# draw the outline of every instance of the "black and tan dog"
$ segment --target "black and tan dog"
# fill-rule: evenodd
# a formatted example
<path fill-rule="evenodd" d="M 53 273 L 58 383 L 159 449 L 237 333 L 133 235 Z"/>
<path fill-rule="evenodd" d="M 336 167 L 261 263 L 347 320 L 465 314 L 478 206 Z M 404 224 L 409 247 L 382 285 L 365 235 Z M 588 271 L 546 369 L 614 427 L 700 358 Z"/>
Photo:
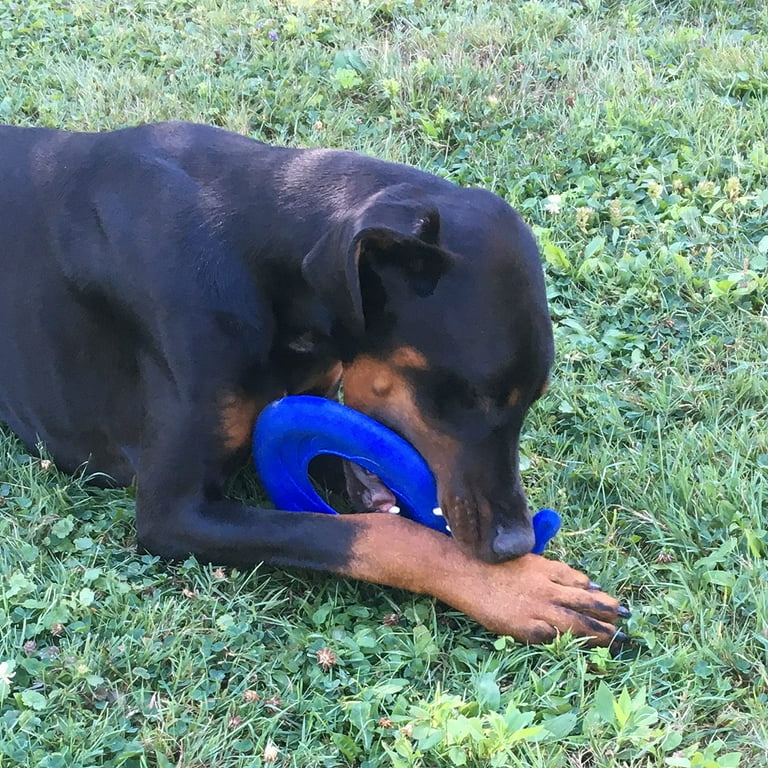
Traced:
<path fill-rule="evenodd" d="M 530 554 L 534 534 L 517 467 L 519 433 L 526 411 L 545 389 L 554 349 L 539 258 L 531 233 L 508 204 L 486 190 L 464 189 L 415 169 L 342 151 L 275 148 L 212 127 L 172 123 L 94 134 L 0 127 L 0 417 L 31 447 L 42 442 L 61 468 L 106 474 L 122 485 L 136 479 L 137 534 L 140 547 L 169 559 L 194 554 L 203 561 L 244 566 L 259 563 L 317 569 L 434 595 L 495 631 L 526 641 L 543 641 L 566 629 L 605 645 L 617 637 L 614 622 L 628 612 L 581 574 L 560 563 Z M 437 477 L 440 503 L 453 531 L 453 539 L 391 514 L 329 516 L 249 508 L 222 496 L 227 473 L 246 456 L 255 417 L 267 403 L 289 392 L 332 393 L 343 378 L 345 402 L 397 430 L 423 454 Z M 355 494 L 381 497 L 374 477 L 366 490 L 357 477 Z"/>

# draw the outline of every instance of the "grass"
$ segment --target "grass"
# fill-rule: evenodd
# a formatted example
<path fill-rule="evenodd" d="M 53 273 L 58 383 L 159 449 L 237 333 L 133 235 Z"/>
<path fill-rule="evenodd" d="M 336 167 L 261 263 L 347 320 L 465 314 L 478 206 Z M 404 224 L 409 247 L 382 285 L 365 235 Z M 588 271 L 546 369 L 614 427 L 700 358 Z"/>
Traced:
<path fill-rule="evenodd" d="M 169 118 L 204 121 L 280 143 L 347 147 L 416 165 L 464 184 L 488 186 L 517 206 L 536 229 L 546 266 L 559 357 L 553 386 L 526 423 L 522 468 L 532 504 L 558 507 L 567 522 L 551 550 L 633 604 L 629 629 L 645 641 L 645 650 L 614 659 L 565 637 L 548 647 L 530 648 L 490 635 L 462 616 L 430 600 L 370 585 L 277 571 L 224 572 L 189 561 L 171 568 L 135 554 L 131 491 L 95 490 L 26 454 L 11 433 L 0 431 L 0 766 L 222 768 L 260 766 L 650 766 L 722 768 L 768 765 L 768 429 L 768 310 L 768 8 L 759 0 L 450 2 L 411 0 L 267 2 L 256 0 L 30 0 L 0 5 L 0 120 L 17 124 L 100 129 Z M 252 495 L 254 479 L 246 473 L 234 491 Z"/>

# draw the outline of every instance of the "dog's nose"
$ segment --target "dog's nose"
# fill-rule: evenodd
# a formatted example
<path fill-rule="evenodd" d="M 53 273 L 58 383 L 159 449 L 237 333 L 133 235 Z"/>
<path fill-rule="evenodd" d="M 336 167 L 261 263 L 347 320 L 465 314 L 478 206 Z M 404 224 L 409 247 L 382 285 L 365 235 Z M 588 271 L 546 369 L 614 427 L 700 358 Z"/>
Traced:
<path fill-rule="evenodd" d="M 493 551 L 501 558 L 506 560 L 516 558 L 526 554 L 530 553 L 534 546 L 535 538 L 533 530 L 530 525 L 518 525 L 520 526 L 509 527 L 497 526 L 497 531 L 492 543 Z"/>

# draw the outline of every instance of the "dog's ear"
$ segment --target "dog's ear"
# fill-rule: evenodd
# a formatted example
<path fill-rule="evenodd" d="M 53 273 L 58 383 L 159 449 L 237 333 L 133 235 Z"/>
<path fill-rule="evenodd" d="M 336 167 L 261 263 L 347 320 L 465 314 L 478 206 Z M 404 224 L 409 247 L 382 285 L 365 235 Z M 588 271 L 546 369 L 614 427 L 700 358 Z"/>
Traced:
<path fill-rule="evenodd" d="M 388 289 L 400 289 L 423 297 L 433 292 L 440 278 L 450 266 L 450 256 L 439 247 L 440 233 L 440 218 L 437 210 L 400 201 L 394 204 L 382 202 L 368 207 L 360 214 L 349 217 L 333 225 L 321 238 L 303 260 L 302 271 L 304 278 L 324 303 L 334 314 L 337 321 L 346 332 L 355 336 L 362 335 L 373 315 L 383 307 Z"/>
<path fill-rule="evenodd" d="M 417 220 L 413 232 L 414 236 L 426 243 L 437 246 L 439 245 L 440 231 L 440 217 L 437 209 L 433 208 L 424 210 Z"/>

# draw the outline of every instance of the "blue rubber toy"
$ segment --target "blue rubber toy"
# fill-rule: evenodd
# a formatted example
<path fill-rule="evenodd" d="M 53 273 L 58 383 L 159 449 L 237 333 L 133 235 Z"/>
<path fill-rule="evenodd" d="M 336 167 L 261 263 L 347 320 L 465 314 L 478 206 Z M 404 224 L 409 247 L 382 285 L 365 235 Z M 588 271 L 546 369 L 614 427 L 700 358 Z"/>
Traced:
<path fill-rule="evenodd" d="M 445 519 L 437 510 L 437 493 L 434 478 L 424 459 L 409 443 L 383 425 L 359 412 L 327 399 L 304 395 L 284 397 L 266 407 L 257 421 L 253 438 L 253 449 L 255 464 L 267 494 L 277 509 L 337 514 L 316 492 L 309 477 L 309 465 L 312 459 L 321 454 L 332 454 L 349 460 L 376 474 L 397 498 L 400 514 L 433 529 L 450 535 Z M 561 523 L 559 515 L 552 510 L 542 509 L 533 518 L 535 537 L 534 554 L 541 554 L 549 541 L 558 531 Z"/>

